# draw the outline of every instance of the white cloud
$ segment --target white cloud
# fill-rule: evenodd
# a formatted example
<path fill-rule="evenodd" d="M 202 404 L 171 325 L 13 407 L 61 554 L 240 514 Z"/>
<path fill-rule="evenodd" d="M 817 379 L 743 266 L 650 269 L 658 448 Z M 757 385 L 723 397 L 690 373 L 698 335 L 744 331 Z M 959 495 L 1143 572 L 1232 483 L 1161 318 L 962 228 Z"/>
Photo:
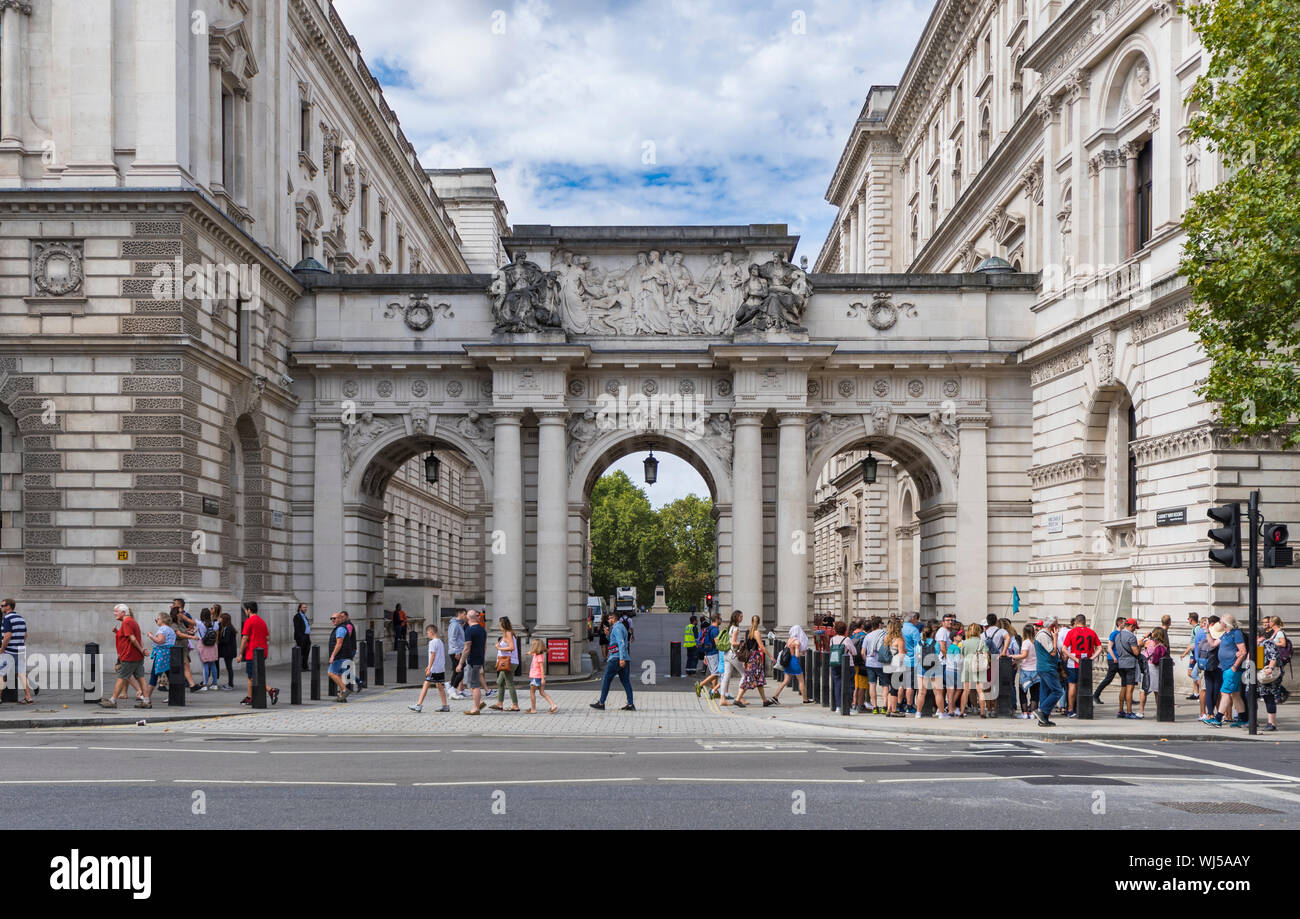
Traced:
<path fill-rule="evenodd" d="M 416 0 L 335 0 L 345 24 L 357 37 L 369 67 L 386 82 L 385 93 L 426 167 L 493 166 L 513 223 L 638 224 L 785 222 L 804 236 L 800 252 L 814 257 L 834 216 L 822 196 L 870 84 L 897 82 L 929 10 L 930 0 L 813 0 L 803 5 L 807 34 L 792 31 L 794 7 L 772 1 L 630 0 L 597 6 L 577 0 L 526 0 L 512 5 Z M 504 11 L 504 34 L 493 33 L 495 9 Z M 653 142 L 655 163 L 642 163 L 645 142 Z"/>
<path fill-rule="evenodd" d="M 653 508 L 657 509 L 692 494 L 708 500 L 712 500 L 710 489 L 698 471 L 683 459 L 671 454 L 660 452 L 654 456 L 658 462 L 656 481 L 655 485 L 647 485 L 644 480 L 644 461 L 649 454 L 645 452 L 638 452 L 624 457 L 613 463 L 601 475 L 606 475 L 620 470 L 627 474 L 632 483 L 645 492 Z"/>

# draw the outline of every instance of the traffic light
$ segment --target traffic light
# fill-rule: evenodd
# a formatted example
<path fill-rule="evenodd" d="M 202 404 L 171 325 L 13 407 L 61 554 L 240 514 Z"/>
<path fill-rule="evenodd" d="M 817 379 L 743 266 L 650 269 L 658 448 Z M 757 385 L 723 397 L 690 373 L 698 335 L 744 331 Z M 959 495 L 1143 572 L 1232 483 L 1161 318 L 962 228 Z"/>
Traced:
<path fill-rule="evenodd" d="M 712 592 L 706 593 L 706 611 L 711 613 L 713 609 L 713 596 Z"/>
<path fill-rule="evenodd" d="M 1265 524 L 1263 529 L 1264 545 L 1263 568 L 1288 567 L 1293 564 L 1293 549 L 1287 545 L 1289 536 L 1288 527 L 1283 524 Z"/>
<path fill-rule="evenodd" d="M 1240 503 L 1230 503 L 1224 505 L 1212 507 L 1207 510 L 1207 516 L 1222 525 L 1209 530 L 1207 535 L 1213 540 L 1222 544 L 1223 548 L 1209 550 L 1210 559 L 1226 567 L 1240 568 L 1242 561 L 1240 519 Z"/>

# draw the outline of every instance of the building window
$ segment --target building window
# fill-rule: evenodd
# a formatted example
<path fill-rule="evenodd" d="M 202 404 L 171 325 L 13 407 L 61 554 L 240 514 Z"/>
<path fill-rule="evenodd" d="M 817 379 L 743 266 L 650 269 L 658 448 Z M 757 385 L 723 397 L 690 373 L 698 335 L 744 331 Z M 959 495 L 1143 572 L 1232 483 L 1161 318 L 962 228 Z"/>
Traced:
<path fill-rule="evenodd" d="M 990 154 L 991 136 L 991 115 L 989 107 L 985 107 L 982 113 L 979 134 L 979 143 L 980 159 L 981 163 L 986 162 Z"/>
<path fill-rule="evenodd" d="M 406 260 L 405 241 L 405 235 L 400 227 L 397 234 L 397 273 L 405 273 Z"/>
<path fill-rule="evenodd" d="M 991 36 L 987 33 L 983 40 L 983 71 L 986 75 L 991 72 L 992 63 Z"/>
<path fill-rule="evenodd" d="M 384 209 L 382 199 L 381 200 L 381 209 L 379 221 L 379 249 L 381 256 L 386 255 L 387 251 L 387 245 L 388 211 Z"/>
<path fill-rule="evenodd" d="M 251 325 L 251 310 L 245 308 L 246 301 L 238 298 L 235 303 L 235 332 L 236 358 L 239 363 L 248 367 L 250 363 Z"/>
<path fill-rule="evenodd" d="M 359 213 L 360 229 L 368 231 L 369 223 L 368 217 L 369 205 L 370 187 L 368 183 L 362 182 L 360 186 L 359 199 Z"/>
<path fill-rule="evenodd" d="M 233 94 L 224 88 L 221 94 L 221 181 L 227 192 L 231 192 L 233 181 L 233 134 L 234 130 L 233 115 L 234 101 Z"/>
<path fill-rule="evenodd" d="M 1149 140 L 1142 145 L 1138 153 L 1137 162 L 1137 243 L 1139 251 L 1149 242 L 1152 234 L 1152 200 L 1153 178 L 1152 145 Z"/>
<path fill-rule="evenodd" d="M 955 150 L 954 157 L 954 166 L 952 171 L 953 185 L 953 194 L 954 204 L 961 194 L 963 173 L 962 172 L 962 155 L 960 147 Z"/>
<path fill-rule="evenodd" d="M 305 154 L 309 152 L 311 141 L 311 107 L 309 103 L 304 100 L 301 104 L 300 113 L 300 142 L 299 151 Z"/>
<path fill-rule="evenodd" d="M 1126 517 L 1134 517 L 1137 513 L 1137 460 L 1131 444 L 1137 439 L 1137 425 L 1134 405 L 1130 404 L 1127 409 L 1126 424 L 1127 437 L 1125 444 L 1125 451 L 1127 462 Z"/>

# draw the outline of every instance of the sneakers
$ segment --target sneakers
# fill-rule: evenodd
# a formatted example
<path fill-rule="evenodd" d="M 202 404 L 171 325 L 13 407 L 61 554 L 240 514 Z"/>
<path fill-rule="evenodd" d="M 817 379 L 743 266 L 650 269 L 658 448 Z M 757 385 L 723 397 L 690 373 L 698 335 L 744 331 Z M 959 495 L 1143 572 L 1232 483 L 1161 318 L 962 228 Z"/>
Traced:
<path fill-rule="evenodd" d="M 1017 720 L 1018 719 L 1026 720 L 1031 718 L 1031 714 L 1027 712 L 1022 712 L 1016 715 Z"/>
<path fill-rule="evenodd" d="M 117 709 L 116 699 L 101 699 L 99 704 L 104 708 L 109 709 Z"/>
<path fill-rule="evenodd" d="M 135 703 L 135 708 L 144 709 L 152 709 L 152 703 L 144 700 L 140 700 Z"/>
<path fill-rule="evenodd" d="M 488 689 L 483 696 L 486 698 L 490 698 L 495 695 L 496 691 L 495 689 Z"/>
<path fill-rule="evenodd" d="M 1257 727 L 1261 731 L 1269 732 L 1273 732 L 1277 730 L 1276 725 L 1266 723 Z"/>
<path fill-rule="evenodd" d="M 950 719 L 952 717 L 946 712 L 941 712 L 937 715 L 939 719 L 944 720 Z"/>
<path fill-rule="evenodd" d="M 1118 719 L 1126 719 L 1127 715 L 1123 710 L 1117 712 L 1116 717 Z"/>
<path fill-rule="evenodd" d="M 697 698 L 701 697 L 702 689 L 702 684 L 697 681 L 694 684 L 694 692 Z"/>
<path fill-rule="evenodd" d="M 1144 714 L 1140 712 L 1136 713 L 1129 712 L 1128 717 L 1134 719 L 1144 719 Z"/>
<path fill-rule="evenodd" d="M 917 711 L 916 707 L 912 705 L 908 705 L 906 708 L 906 714 L 915 714 Z"/>
<path fill-rule="evenodd" d="M 234 691 L 234 687 L 231 685 L 223 685 L 218 687 L 222 691 Z"/>
<path fill-rule="evenodd" d="M 268 688 L 267 692 L 269 696 L 271 704 L 275 705 L 278 701 L 280 690 L 275 688 Z"/>
<path fill-rule="evenodd" d="M 1209 726 L 1217 727 L 1221 727 L 1223 723 L 1221 718 L 1220 719 L 1207 716 L 1199 719 L 1201 722 Z"/>
<path fill-rule="evenodd" d="M 1240 720 L 1234 719 L 1230 724 L 1231 727 L 1238 728 L 1247 727 L 1249 723 L 1248 720 Z"/>
<path fill-rule="evenodd" d="M 1190 701 L 1199 701 L 1199 694 L 1191 693 L 1193 694 L 1188 694 L 1185 698 Z"/>
<path fill-rule="evenodd" d="M 242 699 L 240 705 L 247 705 L 251 706 L 252 702 L 251 697 L 246 696 L 243 700 Z"/>
<path fill-rule="evenodd" d="M 189 687 L 189 691 L 195 693 L 206 692 L 208 688 L 204 685 L 200 685 L 196 687 Z"/>
<path fill-rule="evenodd" d="M 1054 722 L 1051 722 L 1047 715 L 1041 709 L 1034 712 L 1039 726 L 1055 726 Z"/>
<path fill-rule="evenodd" d="M 603 711 L 605 710 L 605 704 L 598 702 L 596 703 L 591 703 L 590 707 L 596 710 Z"/>
<path fill-rule="evenodd" d="M 636 711 L 635 705 L 630 703 L 621 708 L 622 711 Z"/>
<path fill-rule="evenodd" d="M 411 704 L 407 706 L 410 711 L 418 713 L 422 712 L 422 706 L 418 704 Z"/>
<path fill-rule="evenodd" d="M 1077 718 L 1077 711 L 1069 711 L 1065 714 L 1068 719 L 1072 719 Z"/>

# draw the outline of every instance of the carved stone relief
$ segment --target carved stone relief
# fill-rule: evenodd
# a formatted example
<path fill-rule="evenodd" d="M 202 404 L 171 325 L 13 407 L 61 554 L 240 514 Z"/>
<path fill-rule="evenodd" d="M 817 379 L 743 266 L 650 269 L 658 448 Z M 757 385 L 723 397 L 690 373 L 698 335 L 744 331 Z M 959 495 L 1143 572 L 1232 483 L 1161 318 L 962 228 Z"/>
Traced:
<path fill-rule="evenodd" d="M 77 295 L 81 292 L 84 279 L 83 256 L 83 242 L 79 241 L 32 241 L 32 295 L 39 297 L 64 297 Z"/>

